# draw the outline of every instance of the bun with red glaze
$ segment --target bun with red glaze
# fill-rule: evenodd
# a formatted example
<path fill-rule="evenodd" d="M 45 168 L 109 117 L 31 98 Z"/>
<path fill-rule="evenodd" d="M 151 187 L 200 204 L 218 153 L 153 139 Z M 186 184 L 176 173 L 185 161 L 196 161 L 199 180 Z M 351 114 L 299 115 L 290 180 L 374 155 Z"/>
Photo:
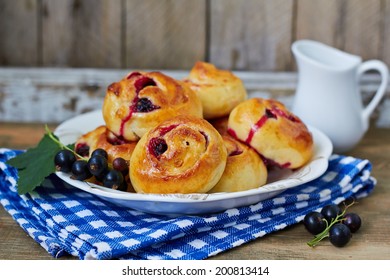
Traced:
<path fill-rule="evenodd" d="M 120 141 L 137 141 L 150 129 L 156 126 L 163 121 L 182 114 L 203 117 L 201 102 L 197 95 L 187 85 L 168 76 L 160 72 L 132 72 L 125 78 L 108 86 L 103 105 L 103 117 L 107 127 L 116 138 Z"/>
<path fill-rule="evenodd" d="M 280 167 L 295 169 L 303 166 L 310 160 L 313 154 L 313 138 L 311 133 L 303 122 L 286 108 L 282 103 L 272 99 L 252 98 L 241 103 L 232 110 L 228 120 L 228 130 L 229 134 L 256 150 L 269 164 L 274 164 Z"/>
<path fill-rule="evenodd" d="M 157 193 L 161 194 L 174 193 L 206 193 L 217 184 L 223 173 L 226 165 L 227 153 L 224 143 L 221 136 L 212 125 L 203 119 L 192 116 L 181 115 L 168 120 L 161 123 L 156 127 L 147 132 L 139 141 L 134 151 L 130 161 L 130 178 L 136 192 L 143 193 Z"/>

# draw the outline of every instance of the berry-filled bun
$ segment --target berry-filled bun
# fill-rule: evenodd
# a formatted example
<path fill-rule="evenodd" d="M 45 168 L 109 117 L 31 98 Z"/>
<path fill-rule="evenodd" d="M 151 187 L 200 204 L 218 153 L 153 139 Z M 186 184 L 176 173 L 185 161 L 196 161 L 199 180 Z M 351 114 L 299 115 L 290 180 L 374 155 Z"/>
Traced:
<path fill-rule="evenodd" d="M 178 115 L 185 114 L 201 117 L 203 116 L 201 102 L 197 95 L 185 84 L 159 72 L 133 72 L 119 82 L 115 82 L 108 86 L 103 105 L 103 115 L 107 128 L 117 137 L 119 141 L 134 141 L 138 140 L 150 129 L 154 127 L 163 121 Z"/>
<path fill-rule="evenodd" d="M 227 135 L 223 136 L 224 143 L 228 153 L 227 162 L 223 175 L 217 184 L 208 193 L 227 192 L 232 192 L 243 191 L 263 186 L 267 182 L 268 172 L 267 168 L 260 156 L 255 150 L 235 139 Z"/>
<path fill-rule="evenodd" d="M 203 119 L 192 116 L 188 116 L 182 115 L 163 122 L 159 125 L 148 132 L 140 139 L 134 151 L 130 161 L 130 178 L 136 192 L 141 193 L 157 193 L 161 194 L 176 193 L 205 193 L 215 186 L 221 177 L 226 166 L 227 152 L 222 137 L 210 123 Z"/>
<path fill-rule="evenodd" d="M 79 154 L 88 158 L 92 153 L 95 150 L 99 148 L 105 150 L 108 156 L 108 162 L 112 163 L 114 159 L 120 157 L 126 160 L 126 161 L 130 161 L 130 158 L 136 145 L 136 142 L 120 143 L 116 143 L 111 141 L 110 137 L 110 133 L 106 126 L 102 125 L 91 131 L 83 135 L 76 141 L 75 146 L 75 152 Z"/>
<path fill-rule="evenodd" d="M 275 100 L 258 98 L 253 98 L 245 101 L 236 106 L 231 113 L 228 120 L 228 130 L 229 134 L 255 149 L 268 163 L 276 165 L 280 167 L 293 169 L 301 167 L 311 159 L 313 152 L 313 140 L 312 135 L 304 123 L 296 116 L 287 110 L 283 104 Z"/>
<path fill-rule="evenodd" d="M 191 70 L 188 77 L 183 81 L 187 84 L 197 93 L 201 100 L 203 108 L 204 119 L 210 119 L 217 118 L 229 115 L 229 114 L 234 107 L 247 98 L 247 93 L 242 81 L 230 71 L 218 69 L 212 64 L 204 62 L 197 62 Z"/>

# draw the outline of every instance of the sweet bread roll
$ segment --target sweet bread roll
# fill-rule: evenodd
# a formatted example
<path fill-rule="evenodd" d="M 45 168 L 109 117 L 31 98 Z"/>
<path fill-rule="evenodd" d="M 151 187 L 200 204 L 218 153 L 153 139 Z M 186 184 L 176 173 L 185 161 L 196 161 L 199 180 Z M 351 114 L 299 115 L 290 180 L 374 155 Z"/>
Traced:
<path fill-rule="evenodd" d="M 203 114 L 205 119 L 210 119 L 227 116 L 235 106 L 247 98 L 247 93 L 242 81 L 230 71 L 217 69 L 213 64 L 202 62 L 197 62 L 191 70 L 188 77 L 183 81 L 187 84 L 197 93 L 201 100 L 203 108 Z"/>
<path fill-rule="evenodd" d="M 221 136 L 210 123 L 203 119 L 191 116 L 181 115 L 165 121 L 145 134 L 138 143 L 134 151 L 130 161 L 130 178 L 136 192 L 141 193 L 157 193 L 161 194 L 176 193 L 205 193 L 215 186 L 221 177 L 226 164 L 227 152 Z"/>
<path fill-rule="evenodd" d="M 75 146 L 75 152 L 83 156 L 89 157 L 91 153 L 95 150 L 99 148 L 103 149 L 107 152 L 108 156 L 108 162 L 111 163 L 116 158 L 121 157 L 127 161 L 130 161 L 130 158 L 136 146 L 136 142 L 120 143 L 121 144 L 110 141 L 110 134 L 106 126 L 102 125 L 91 131 L 83 135 L 76 141 Z"/>
<path fill-rule="evenodd" d="M 287 110 L 283 104 L 275 100 L 270 99 L 252 98 L 241 103 L 232 110 L 228 120 L 228 130 L 229 134 L 255 149 L 269 164 L 275 164 L 280 167 L 293 169 L 301 167 L 311 159 L 313 152 L 313 139 L 311 133 L 303 122 L 296 116 Z"/>
<path fill-rule="evenodd" d="M 199 117 L 203 116 L 201 102 L 197 95 L 185 84 L 159 72 L 132 72 L 125 78 L 108 86 L 103 105 L 103 116 L 107 127 L 119 140 L 130 141 L 136 141 L 150 129 L 154 127 L 164 120 L 183 114 L 193 115 Z"/>
<path fill-rule="evenodd" d="M 227 162 L 223 175 L 217 184 L 208 193 L 227 192 L 232 192 L 243 191 L 255 188 L 260 187 L 267 182 L 268 172 L 266 166 L 258 153 L 251 148 L 227 135 L 223 136 L 224 143 L 228 153 Z"/>

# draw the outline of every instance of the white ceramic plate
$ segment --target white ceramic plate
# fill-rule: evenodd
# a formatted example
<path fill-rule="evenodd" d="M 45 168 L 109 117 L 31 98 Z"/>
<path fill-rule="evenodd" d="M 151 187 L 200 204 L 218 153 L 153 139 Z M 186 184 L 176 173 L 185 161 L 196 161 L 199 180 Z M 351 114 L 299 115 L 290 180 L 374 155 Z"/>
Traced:
<path fill-rule="evenodd" d="M 245 191 L 230 193 L 200 194 L 171 194 L 167 195 L 153 194 L 142 194 L 122 192 L 105 188 L 98 185 L 71 179 L 69 174 L 58 172 L 56 173 L 62 180 L 75 187 L 98 196 L 115 204 L 145 212 L 151 213 L 172 215 L 191 214 L 201 214 L 217 212 L 236 207 L 250 205 L 275 196 L 285 190 L 313 180 L 322 175 L 326 170 L 328 166 L 328 159 L 332 152 L 333 148 L 331 142 L 327 136 L 317 129 L 313 127 L 308 127 L 313 135 L 315 148 L 313 158 L 308 164 L 301 168 L 294 171 L 282 170 L 273 170 L 269 172 L 269 179 L 266 185 L 258 188 Z M 67 144 L 74 143 L 81 135 L 94 129 L 98 126 L 104 124 L 101 111 L 94 111 L 73 118 L 59 125 L 54 132 L 60 139 L 62 143 Z"/>

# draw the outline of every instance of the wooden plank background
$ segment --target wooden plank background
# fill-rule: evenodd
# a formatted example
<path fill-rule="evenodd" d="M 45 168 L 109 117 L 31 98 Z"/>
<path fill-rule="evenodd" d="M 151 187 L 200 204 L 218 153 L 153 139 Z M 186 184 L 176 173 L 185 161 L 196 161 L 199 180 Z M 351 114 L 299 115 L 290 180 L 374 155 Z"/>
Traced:
<path fill-rule="evenodd" d="M 290 49 L 291 43 L 298 39 L 314 39 L 363 57 L 363 59 L 381 59 L 390 65 L 390 0 L 195 0 L 18 0 L 14 1 L 0 0 L 0 66 L 31 67 L 76 67 L 99 68 L 147 68 L 188 70 L 198 60 L 210 61 L 220 67 L 235 70 L 262 71 L 292 71 L 296 69 Z"/>
<path fill-rule="evenodd" d="M 360 56 L 365 60 L 379 58 L 390 66 L 390 0 L 186 0 L 0 0 L 0 121 L 19 122 L 61 122 L 75 115 L 100 108 L 108 84 L 119 79 L 132 69 L 156 69 L 168 71 L 173 75 L 183 77 L 198 60 L 210 61 L 218 67 L 235 71 L 243 80 L 250 94 L 281 99 L 287 106 L 291 103 L 296 85 L 296 65 L 290 49 L 292 43 L 299 39 L 313 39 Z M 390 86 L 385 98 L 377 110 L 378 126 L 390 128 Z M 376 78 L 363 80 L 363 100 L 368 101 L 380 82 Z"/>

